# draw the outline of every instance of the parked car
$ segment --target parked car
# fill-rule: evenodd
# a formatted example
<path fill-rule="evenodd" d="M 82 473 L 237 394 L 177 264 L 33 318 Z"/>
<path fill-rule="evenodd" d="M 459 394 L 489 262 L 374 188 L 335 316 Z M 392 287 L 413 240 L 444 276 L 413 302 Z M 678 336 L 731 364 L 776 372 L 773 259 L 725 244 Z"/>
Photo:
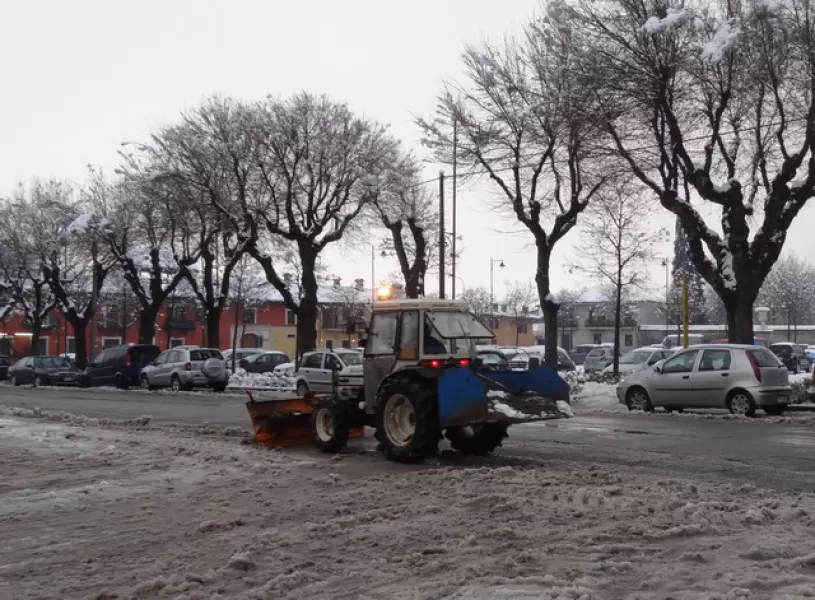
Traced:
<path fill-rule="evenodd" d="M 256 354 L 260 354 L 264 352 L 264 350 L 260 348 L 240 348 L 238 349 L 229 349 L 222 352 L 222 356 L 227 366 L 227 369 L 231 371 L 232 367 L 232 356 L 235 355 L 235 362 L 237 367 L 241 360 L 247 358 Z"/>
<path fill-rule="evenodd" d="M 806 349 L 806 353 L 810 360 L 811 361 L 815 364 L 815 345 L 808 345 Z"/>
<path fill-rule="evenodd" d="M 576 367 L 575 363 L 565 349 L 559 347 L 557 348 L 558 358 L 558 364 L 557 371 L 564 372 L 575 371 Z M 545 360 L 545 346 L 537 345 L 539 346 L 530 346 L 523 349 L 532 357 L 537 359 L 539 364 L 544 364 Z"/>
<path fill-rule="evenodd" d="M 0 355 L 0 380 L 6 380 L 8 375 L 8 370 L 10 365 L 10 361 L 9 357 L 4 355 Z"/>
<path fill-rule="evenodd" d="M 725 408 L 738 415 L 753 416 L 758 408 L 771 415 L 782 414 L 790 402 L 791 390 L 788 371 L 770 350 L 762 347 L 730 344 L 722 345 L 706 344 L 680 350 L 672 357 L 649 369 L 637 371 L 626 377 L 617 387 L 618 400 L 632 410 L 652 411 L 658 405 L 670 410 L 679 410 L 687 408 Z"/>
<path fill-rule="evenodd" d="M 47 385 L 79 385 L 81 378 L 82 372 L 71 366 L 67 360 L 57 356 L 37 356 L 24 358 L 8 368 L 8 375 L 9 383 L 14 386 L 25 384 L 30 384 L 36 387 Z"/>
<path fill-rule="evenodd" d="M 805 346 L 789 342 L 779 342 L 771 345 L 770 349 L 792 373 L 805 372 L 809 372 L 812 367 L 812 362 L 807 353 Z"/>
<path fill-rule="evenodd" d="M 643 347 L 625 353 L 619 360 L 619 374 L 626 375 L 636 371 L 642 370 L 652 366 L 661 361 L 668 358 L 674 354 L 674 349 L 647 347 Z M 603 373 L 613 373 L 613 362 L 603 370 Z"/>
<path fill-rule="evenodd" d="M 141 388 L 151 390 L 162 387 L 169 387 L 174 391 L 191 390 L 197 387 L 210 387 L 217 392 L 223 392 L 226 388 L 229 377 L 223 357 L 220 351 L 216 349 L 193 347 L 176 347 L 163 352 L 150 364 L 143 369 L 140 378 Z"/>
<path fill-rule="evenodd" d="M 666 335 L 662 342 L 662 346 L 666 348 L 682 348 L 684 340 L 684 335 L 674 334 Z M 704 336 L 701 334 L 694 334 L 688 333 L 688 341 L 689 345 L 696 345 L 704 343 Z"/>
<path fill-rule="evenodd" d="M 290 362 L 289 356 L 284 353 L 276 351 L 265 352 L 253 354 L 240 360 L 240 367 L 249 373 L 266 373 L 273 372 L 277 366 Z"/>
<path fill-rule="evenodd" d="M 296 389 L 299 396 L 304 396 L 306 392 L 311 391 L 321 393 L 328 393 L 332 391 L 334 382 L 334 372 L 338 373 L 347 367 L 362 364 L 363 353 L 348 349 L 339 349 L 335 350 L 317 350 L 304 353 L 298 363 L 296 371 Z"/>
<path fill-rule="evenodd" d="M 294 376 L 296 369 L 296 365 L 294 361 L 276 365 L 273 372 L 279 375 L 284 375 L 292 377 Z"/>
<path fill-rule="evenodd" d="M 614 349 L 613 344 L 605 343 L 591 350 L 586 356 L 584 362 L 584 373 L 602 372 L 604 368 L 613 362 Z"/>
<path fill-rule="evenodd" d="M 135 345 L 125 345 L 105 349 L 90 362 L 85 370 L 81 380 L 82 386 L 113 386 L 123 389 L 140 384 L 140 374 L 144 367 L 149 364 L 159 355 L 160 351 L 156 345 Z"/>
<path fill-rule="evenodd" d="M 600 346 L 597 344 L 581 344 L 571 349 L 568 353 L 571 360 L 575 365 L 583 365 L 586 357 L 590 352 Z"/>

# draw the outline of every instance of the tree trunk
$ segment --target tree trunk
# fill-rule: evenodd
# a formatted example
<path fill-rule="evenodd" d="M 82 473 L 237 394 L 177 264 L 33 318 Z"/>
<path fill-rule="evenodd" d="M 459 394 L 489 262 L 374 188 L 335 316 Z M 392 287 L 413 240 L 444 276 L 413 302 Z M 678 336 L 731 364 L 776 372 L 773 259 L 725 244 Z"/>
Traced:
<path fill-rule="evenodd" d="M 754 345 L 753 300 L 740 296 L 726 304 L 729 343 Z"/>
<path fill-rule="evenodd" d="M 220 348 L 220 322 L 223 310 L 222 306 L 215 306 L 207 309 L 206 316 L 206 344 L 211 348 Z"/>
<path fill-rule="evenodd" d="M 41 320 L 37 318 L 33 318 L 31 321 L 31 332 L 32 334 L 30 342 L 29 355 L 31 356 L 35 356 L 39 355 L 39 340 L 41 336 L 42 324 Z"/>
<path fill-rule="evenodd" d="M 149 308 L 141 307 L 139 311 L 139 344 L 153 344 L 153 340 L 155 336 L 155 322 L 157 314 L 157 310 L 153 308 Z"/>
<path fill-rule="evenodd" d="M 618 273 L 618 279 L 616 285 L 615 309 L 614 332 L 613 365 L 613 373 L 614 377 L 619 377 L 619 371 L 620 344 L 621 322 L 621 298 L 622 294 L 621 273 Z"/>
<path fill-rule="evenodd" d="M 296 311 L 297 319 L 296 329 L 297 335 L 297 359 L 305 352 L 315 349 L 317 345 L 318 286 L 315 272 L 317 255 L 304 243 L 299 249 L 302 271 L 302 298 Z"/>
<path fill-rule="evenodd" d="M 558 328 L 557 315 L 560 307 L 558 303 L 554 302 L 551 297 L 551 287 L 549 275 L 549 271 L 551 254 L 545 240 L 537 240 L 537 269 L 535 278 L 544 316 L 545 338 L 545 365 L 557 370 L 558 362 L 557 342 Z"/>
<path fill-rule="evenodd" d="M 88 362 L 88 354 L 87 331 L 88 321 L 84 319 L 77 319 L 75 323 L 71 323 L 73 329 L 75 346 L 75 363 L 77 368 L 84 370 Z"/>

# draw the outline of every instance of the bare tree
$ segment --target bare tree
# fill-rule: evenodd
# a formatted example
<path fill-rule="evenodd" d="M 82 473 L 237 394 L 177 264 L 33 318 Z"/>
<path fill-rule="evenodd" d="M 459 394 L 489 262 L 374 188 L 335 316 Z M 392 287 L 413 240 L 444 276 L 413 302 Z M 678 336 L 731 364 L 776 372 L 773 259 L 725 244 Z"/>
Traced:
<path fill-rule="evenodd" d="M 753 304 L 764 281 L 779 256 L 790 225 L 806 201 L 815 194 L 815 51 L 815 24 L 810 0 L 779 2 L 688 1 L 680 4 L 661 0 L 611 0 L 603 2 L 580 0 L 575 11 L 562 2 L 559 22 L 580 35 L 583 52 L 579 65 L 581 72 L 590 73 L 596 100 L 603 106 L 605 128 L 615 152 L 635 176 L 653 192 L 663 206 L 678 217 L 687 235 L 691 260 L 699 273 L 721 298 L 727 311 L 728 332 L 731 342 L 753 343 Z M 708 225 L 703 215 L 713 210 L 720 212 L 720 233 Z"/>
<path fill-rule="evenodd" d="M 20 184 L 11 198 L 0 206 L 0 268 L 5 285 L 16 308 L 23 313 L 24 319 L 31 332 L 30 351 L 35 356 L 39 351 L 39 343 L 47 317 L 58 304 L 42 268 L 45 262 L 58 248 L 62 224 L 65 218 L 62 208 L 62 201 L 71 195 L 71 185 L 55 180 L 35 180 L 27 187 Z"/>
<path fill-rule="evenodd" d="M 491 313 L 491 298 L 489 290 L 483 287 L 477 286 L 470 286 L 458 296 L 460 299 L 468 303 L 469 308 L 475 317 L 486 323 Z M 487 324 L 491 327 L 495 325 L 491 323 Z"/>
<path fill-rule="evenodd" d="M 536 305 L 538 300 L 536 287 L 530 282 L 525 284 L 517 282 L 509 288 L 502 304 L 506 304 L 507 312 L 511 317 L 515 329 L 516 337 L 515 344 L 520 346 L 520 335 L 525 332 L 528 327 L 531 327 L 532 321 L 531 312 Z"/>
<path fill-rule="evenodd" d="M 546 364 L 557 366 L 557 314 L 559 307 L 552 294 L 550 263 L 553 250 L 561 239 L 573 228 L 588 202 L 603 185 L 606 175 L 593 177 L 587 168 L 596 131 L 594 124 L 595 105 L 584 93 L 580 74 L 567 72 L 575 54 L 569 32 L 541 22 L 529 26 L 523 41 L 508 40 L 502 47 L 486 44 L 482 48 L 468 47 L 463 56 L 468 82 L 462 85 L 449 84 L 439 99 L 434 120 L 419 120 L 427 145 L 434 150 L 439 160 L 446 161 L 452 156 L 454 122 L 458 131 L 457 147 L 460 164 L 471 173 L 485 172 L 503 197 L 502 205 L 535 239 L 537 265 L 535 279 L 546 325 Z"/>
<path fill-rule="evenodd" d="M 232 327 L 231 346 L 233 350 L 241 347 L 249 321 L 247 317 L 250 312 L 255 311 L 269 300 L 270 287 L 257 263 L 247 255 L 243 255 L 231 273 L 229 304 L 233 307 L 234 319 Z M 236 366 L 236 356 L 233 351 L 231 368 L 234 372 Z"/>
<path fill-rule="evenodd" d="M 815 272 L 812 265 L 794 256 L 789 256 L 781 259 L 776 263 L 766 279 L 759 297 L 761 302 L 771 309 L 772 322 L 786 324 L 789 341 L 797 341 L 797 327 L 801 322 L 801 318 L 806 314 L 815 294 Z"/>
<path fill-rule="evenodd" d="M 362 288 L 360 280 L 353 286 L 345 286 L 339 285 L 339 279 L 336 285 L 324 291 L 321 303 L 321 309 L 323 317 L 323 327 L 325 328 L 327 314 L 331 314 L 329 318 L 337 327 L 341 326 L 346 332 L 349 347 L 353 336 L 365 325 L 365 309 L 370 303 L 370 299 Z"/>
<path fill-rule="evenodd" d="M 613 288 L 614 351 L 613 372 L 616 377 L 619 373 L 620 334 L 624 295 L 636 287 L 641 287 L 646 283 L 648 262 L 654 258 L 654 246 L 668 235 L 664 229 L 654 229 L 648 220 L 649 204 L 644 195 L 628 186 L 608 187 L 605 193 L 599 195 L 586 212 L 582 233 L 583 242 L 580 246 L 580 259 L 574 267 L 600 279 Z"/>

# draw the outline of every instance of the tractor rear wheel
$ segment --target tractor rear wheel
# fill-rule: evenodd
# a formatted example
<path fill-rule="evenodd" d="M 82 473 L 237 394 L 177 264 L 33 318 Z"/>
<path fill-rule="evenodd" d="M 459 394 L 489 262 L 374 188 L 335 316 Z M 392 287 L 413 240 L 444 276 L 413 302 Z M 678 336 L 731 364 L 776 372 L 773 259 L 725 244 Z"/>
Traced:
<path fill-rule="evenodd" d="M 485 455 L 493 451 L 502 444 L 503 439 L 508 437 L 507 424 L 493 423 L 482 424 L 460 427 L 448 427 L 445 432 L 445 436 L 449 441 L 452 447 L 460 453 L 481 456 Z"/>
<path fill-rule="evenodd" d="M 433 389 L 415 380 L 397 377 L 387 382 L 379 391 L 375 421 L 377 438 L 387 459 L 399 462 L 419 462 L 428 457 L 436 454 L 440 437 L 437 399 Z"/>
<path fill-rule="evenodd" d="M 334 398 L 325 398 L 318 401 L 313 408 L 312 417 L 312 429 L 315 446 L 321 451 L 327 453 L 336 453 L 342 450 L 346 445 L 350 436 L 350 417 L 347 404 Z"/>

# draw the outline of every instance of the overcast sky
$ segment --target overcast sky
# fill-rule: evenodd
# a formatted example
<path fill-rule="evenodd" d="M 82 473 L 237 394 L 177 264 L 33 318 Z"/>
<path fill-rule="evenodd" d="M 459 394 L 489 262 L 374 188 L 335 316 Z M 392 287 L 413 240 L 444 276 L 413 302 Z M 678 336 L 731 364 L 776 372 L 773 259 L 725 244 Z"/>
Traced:
<path fill-rule="evenodd" d="M 418 134 L 412 115 L 428 115 L 444 78 L 458 76 L 462 46 L 516 29 L 538 9 L 538 0 L 415 0 L 401 3 L 379 0 L 248 0 L 32 1 L 3 2 L 0 6 L 0 47 L 4 91 L 0 99 L 0 194 L 9 194 L 16 182 L 36 176 L 53 176 L 82 181 L 88 164 L 100 165 L 109 173 L 117 163 L 117 150 L 122 142 L 144 140 L 153 131 L 215 92 L 251 101 L 270 94 L 288 95 L 304 89 L 348 102 L 354 110 L 392 126 L 393 132 L 410 146 L 417 146 Z M 459 274 L 467 286 L 489 286 L 489 258 L 504 259 L 507 267 L 495 274 L 495 294 L 500 297 L 507 282 L 527 282 L 534 277 L 535 260 L 531 237 L 493 209 L 495 194 L 486 179 L 459 190 L 459 231 L 464 239 Z M 371 276 L 370 249 L 325 255 L 329 272 L 347 282 L 361 276 L 368 282 Z M 555 289 L 580 284 L 578 276 L 569 274 L 565 266 L 579 259 L 579 233 L 575 230 L 555 253 Z M 794 226 L 787 246 L 805 257 L 808 251 L 813 212 L 807 207 Z M 376 258 L 377 280 L 397 270 L 393 260 Z M 652 269 L 654 294 L 664 292 L 664 273 L 656 260 Z M 670 220 L 655 207 L 654 223 L 669 224 Z M 668 244 L 659 253 L 671 252 Z"/>

